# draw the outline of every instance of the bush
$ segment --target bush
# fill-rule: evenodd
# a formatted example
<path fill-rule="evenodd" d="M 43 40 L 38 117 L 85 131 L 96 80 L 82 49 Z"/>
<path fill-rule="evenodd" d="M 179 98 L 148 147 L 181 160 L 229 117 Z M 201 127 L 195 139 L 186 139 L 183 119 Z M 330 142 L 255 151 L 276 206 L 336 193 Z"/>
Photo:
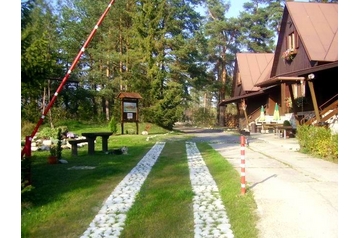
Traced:
<path fill-rule="evenodd" d="M 38 138 L 49 139 L 56 139 L 57 137 L 58 130 L 54 128 L 48 127 L 43 127 L 42 129 L 38 131 L 36 135 Z"/>
<path fill-rule="evenodd" d="M 58 129 L 57 138 L 57 145 L 56 152 L 57 160 L 61 160 L 62 158 L 62 129 L 60 128 Z"/>
<path fill-rule="evenodd" d="M 216 116 L 214 112 L 214 111 L 211 110 L 211 111 L 205 108 L 199 108 L 193 111 L 193 121 L 194 125 L 202 127 L 214 127 L 216 123 Z"/>
<path fill-rule="evenodd" d="M 21 159 L 21 193 L 22 195 L 27 192 L 31 191 L 33 188 L 31 184 L 31 165 L 32 159 L 30 158 L 28 158 L 24 157 L 26 158 Z"/>
<path fill-rule="evenodd" d="M 291 123 L 287 120 L 286 119 L 283 123 L 283 126 L 291 126 Z"/>
<path fill-rule="evenodd" d="M 110 121 L 109 124 L 109 130 L 114 133 L 117 133 L 117 122 L 114 116 L 112 116 Z"/>
<path fill-rule="evenodd" d="M 26 121 L 21 121 L 21 133 L 22 137 L 29 136 L 31 135 L 36 125 L 37 124 Z"/>
<path fill-rule="evenodd" d="M 58 131 L 61 130 L 61 134 L 63 132 L 68 132 L 68 130 L 67 126 L 60 126 L 56 128 L 52 128 L 47 126 L 48 127 L 43 127 L 37 132 L 36 137 L 44 139 L 48 139 L 57 140 L 58 138 Z"/>
<path fill-rule="evenodd" d="M 332 134 L 330 130 L 326 128 L 306 125 L 302 125 L 297 127 L 297 131 L 296 138 L 297 138 L 302 151 L 328 160 L 338 161 L 338 134 Z"/>

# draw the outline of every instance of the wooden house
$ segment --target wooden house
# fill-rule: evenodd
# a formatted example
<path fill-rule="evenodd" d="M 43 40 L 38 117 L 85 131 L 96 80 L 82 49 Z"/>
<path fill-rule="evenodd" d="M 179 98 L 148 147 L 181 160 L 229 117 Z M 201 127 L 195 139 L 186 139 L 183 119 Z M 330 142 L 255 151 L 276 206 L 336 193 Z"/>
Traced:
<path fill-rule="evenodd" d="M 267 97 L 267 90 L 265 91 L 254 85 L 265 81 L 270 77 L 270 73 L 272 66 L 274 57 L 274 53 L 237 53 L 236 56 L 233 80 L 232 93 L 233 97 L 223 101 L 219 104 L 220 106 L 235 102 L 238 113 L 239 128 L 242 129 L 247 128 L 252 119 L 258 116 L 261 105 L 266 105 Z"/>
<path fill-rule="evenodd" d="M 280 27 L 280 31 L 269 77 L 262 81 L 255 84 L 254 86 L 260 88 L 258 91 L 265 92 L 266 98 L 266 113 L 272 114 L 276 103 L 279 105 L 280 114 L 283 115 L 288 112 L 294 113 L 297 117 L 298 123 L 315 124 L 319 124 L 326 121 L 334 116 L 338 116 L 338 4 L 334 3 L 292 2 L 286 2 Z M 240 92 L 233 90 L 233 97 L 221 103 L 230 101 L 238 104 L 242 102 L 237 100 Z M 245 96 L 252 101 L 258 96 L 249 93 Z M 248 112 L 248 117 L 258 117 L 260 114 L 253 114 Z M 240 69 L 234 69 L 242 72 L 241 65 L 239 65 Z M 237 86 L 234 82 L 233 87 Z"/>

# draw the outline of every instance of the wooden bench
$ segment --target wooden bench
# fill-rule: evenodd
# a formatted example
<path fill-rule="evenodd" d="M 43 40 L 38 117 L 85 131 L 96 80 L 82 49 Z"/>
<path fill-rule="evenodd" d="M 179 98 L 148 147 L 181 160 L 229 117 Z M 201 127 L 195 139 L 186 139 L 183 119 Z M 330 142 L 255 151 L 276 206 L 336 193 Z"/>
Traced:
<path fill-rule="evenodd" d="M 80 139 L 76 140 L 68 140 L 68 143 L 71 144 L 71 152 L 72 156 L 77 156 L 78 154 L 78 144 L 86 142 L 88 142 L 88 139 Z"/>

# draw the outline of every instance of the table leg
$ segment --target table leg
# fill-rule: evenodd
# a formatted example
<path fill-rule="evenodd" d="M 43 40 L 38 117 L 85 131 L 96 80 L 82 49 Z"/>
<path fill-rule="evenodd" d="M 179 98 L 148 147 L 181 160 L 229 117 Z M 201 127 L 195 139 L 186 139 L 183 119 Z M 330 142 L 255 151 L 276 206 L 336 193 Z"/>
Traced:
<path fill-rule="evenodd" d="M 276 126 L 275 131 L 275 137 L 276 135 L 279 139 L 280 137 L 280 128 L 279 130 Z"/>
<path fill-rule="evenodd" d="M 109 136 L 102 136 L 102 150 L 103 152 L 107 152 L 108 150 L 108 140 Z"/>
<path fill-rule="evenodd" d="M 92 138 L 94 137 L 87 137 L 88 141 L 88 153 L 89 155 L 93 155 L 95 152 L 95 144 L 94 142 L 96 137 Z"/>
<path fill-rule="evenodd" d="M 77 144 L 72 144 L 71 147 L 71 152 L 72 156 L 77 156 L 78 155 Z"/>

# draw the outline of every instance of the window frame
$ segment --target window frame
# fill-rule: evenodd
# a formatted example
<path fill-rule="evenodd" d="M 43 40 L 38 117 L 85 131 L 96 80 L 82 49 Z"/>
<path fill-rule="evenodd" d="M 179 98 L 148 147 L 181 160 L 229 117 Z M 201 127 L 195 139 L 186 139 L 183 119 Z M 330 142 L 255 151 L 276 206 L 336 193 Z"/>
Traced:
<path fill-rule="evenodd" d="M 298 48 L 299 48 L 298 35 L 296 31 L 293 31 L 287 35 L 286 39 L 286 43 L 287 49 L 291 49 L 294 50 Z"/>

